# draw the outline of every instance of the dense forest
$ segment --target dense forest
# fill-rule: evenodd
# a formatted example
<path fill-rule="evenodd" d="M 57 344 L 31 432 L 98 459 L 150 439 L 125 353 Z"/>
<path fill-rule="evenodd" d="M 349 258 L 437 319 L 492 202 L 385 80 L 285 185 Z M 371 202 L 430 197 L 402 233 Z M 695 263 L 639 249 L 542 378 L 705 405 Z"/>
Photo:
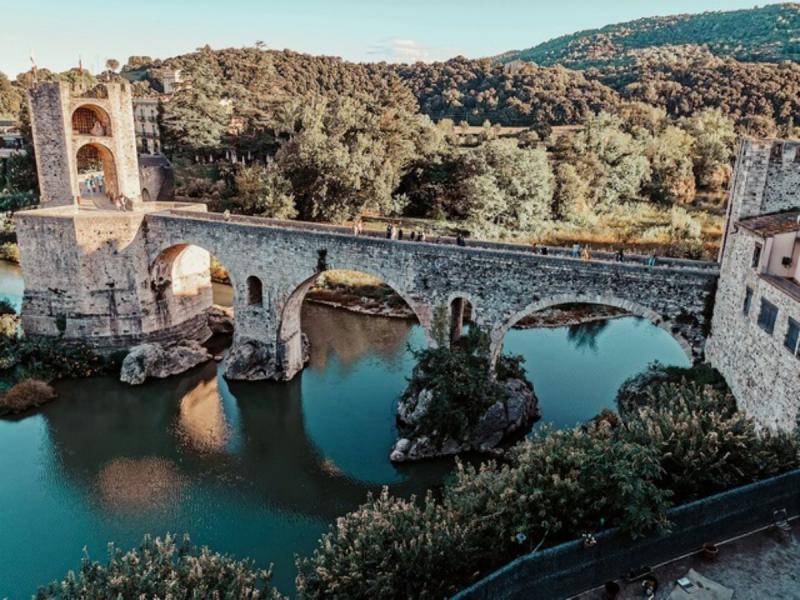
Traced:
<path fill-rule="evenodd" d="M 714 54 L 721 57 L 730 57 L 740 61 L 767 62 L 797 61 L 800 57 L 800 5 L 792 2 L 742 10 L 645 18 L 562 36 L 525 50 L 508 52 L 498 57 L 501 62 L 519 60 L 530 61 L 542 65 L 561 65 L 578 69 L 616 65 L 632 61 L 640 50 L 668 46 L 691 45 L 705 46 Z"/>
<path fill-rule="evenodd" d="M 52 73 L 40 68 L 39 79 L 128 79 L 137 95 L 159 94 L 164 70 L 180 69 L 185 84 L 161 107 L 160 124 L 164 149 L 178 167 L 180 195 L 211 200 L 216 208 L 254 214 L 341 221 L 364 215 L 417 218 L 450 225 L 477 235 L 566 242 L 579 235 L 601 244 L 626 242 L 694 255 L 713 252 L 713 238 L 719 234 L 719 199 L 728 182 L 736 135 L 797 136 L 800 119 L 800 64 L 793 62 L 792 36 L 798 24 L 798 5 L 774 5 L 763 9 L 647 19 L 557 39 L 525 54 L 507 54 L 498 59 L 454 58 L 444 62 L 411 64 L 351 63 L 338 58 L 252 47 L 215 50 L 207 46 L 187 54 L 163 60 L 134 55 L 122 66 L 110 59 L 104 73 Z M 29 71 L 11 81 L 0 74 L 0 112 L 26 121 L 24 92 L 34 79 Z M 5 169 L 6 191 L 19 191 L 10 181 L 29 181 L 20 170 Z M 521 57 L 542 63 L 509 61 Z M 700 191 L 705 205 L 694 202 Z"/>

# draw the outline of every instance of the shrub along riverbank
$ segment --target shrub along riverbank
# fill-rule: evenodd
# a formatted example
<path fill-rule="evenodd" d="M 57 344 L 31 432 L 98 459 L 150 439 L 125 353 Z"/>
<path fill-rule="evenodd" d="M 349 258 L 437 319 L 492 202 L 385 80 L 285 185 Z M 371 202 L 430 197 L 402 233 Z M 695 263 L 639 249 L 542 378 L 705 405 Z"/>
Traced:
<path fill-rule="evenodd" d="M 503 462 L 491 461 L 476 467 L 460 464 L 440 495 L 406 499 L 391 496 L 386 489 L 354 511 L 338 519 L 311 555 L 297 560 L 299 598 L 441 598 L 455 592 L 525 552 L 617 525 L 635 537 L 669 527 L 665 512 L 671 506 L 800 467 L 799 445 L 797 434 L 757 433 L 753 421 L 736 410 L 734 400 L 726 389 L 682 379 L 673 368 L 669 378 L 637 392 L 620 414 L 605 412 L 583 426 L 558 431 L 544 430 L 516 445 Z M 97 591 L 115 591 L 108 579 Z M 268 594 L 266 582 L 259 587 Z"/>
<path fill-rule="evenodd" d="M 116 357 L 104 357 L 97 354 L 87 345 L 61 339 L 28 338 L 19 335 L 19 319 L 14 310 L 6 301 L 0 301 L 0 416 L 7 413 L 17 413 L 39 405 L 54 398 L 54 393 L 48 383 L 58 379 L 77 377 L 87 377 L 106 372 L 120 365 Z"/>

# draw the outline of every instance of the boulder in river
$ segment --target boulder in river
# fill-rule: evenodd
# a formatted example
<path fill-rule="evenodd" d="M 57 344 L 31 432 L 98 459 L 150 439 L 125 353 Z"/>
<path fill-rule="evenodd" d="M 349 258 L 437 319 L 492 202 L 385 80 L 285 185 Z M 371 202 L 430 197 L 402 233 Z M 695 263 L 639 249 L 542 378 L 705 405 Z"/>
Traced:
<path fill-rule="evenodd" d="M 234 380 L 255 381 L 273 379 L 280 379 L 284 368 L 279 364 L 271 346 L 259 340 L 251 339 L 237 341 L 228 354 L 225 367 L 225 377 Z M 303 363 L 307 362 L 310 356 L 309 351 L 310 345 L 306 335 L 302 333 Z"/>
<path fill-rule="evenodd" d="M 123 360 L 120 375 L 120 381 L 133 385 L 142 384 L 148 377 L 163 378 L 184 372 L 213 358 L 204 346 L 195 341 L 188 341 L 168 346 L 156 343 L 149 343 L 141 344 L 132 348 Z"/>
<path fill-rule="evenodd" d="M 459 439 L 437 436 L 435 432 L 428 432 L 425 426 L 425 418 L 432 403 L 436 401 L 433 390 L 423 389 L 415 394 L 406 395 L 399 401 L 397 411 L 398 429 L 401 436 L 390 453 L 390 460 L 395 463 L 456 454 L 472 451 L 494 453 L 515 434 L 526 429 L 540 418 L 538 400 L 530 384 L 522 379 L 509 379 L 498 384 L 503 386 L 504 398 L 488 406 L 472 428 Z"/>
<path fill-rule="evenodd" d="M 234 315 L 232 307 L 225 307 L 218 305 L 212 305 L 207 311 L 208 325 L 213 334 L 232 334 L 234 330 Z"/>

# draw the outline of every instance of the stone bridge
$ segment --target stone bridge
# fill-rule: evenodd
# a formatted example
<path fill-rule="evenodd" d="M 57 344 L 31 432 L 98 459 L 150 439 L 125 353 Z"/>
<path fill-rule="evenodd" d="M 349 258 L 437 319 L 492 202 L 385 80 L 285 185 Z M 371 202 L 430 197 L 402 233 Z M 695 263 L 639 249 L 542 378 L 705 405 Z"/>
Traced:
<path fill-rule="evenodd" d="M 466 247 L 442 243 L 389 240 L 377 235 L 354 236 L 347 228 L 206 213 L 203 206 L 146 202 L 146 210 L 129 213 L 52 208 L 16 213 L 26 288 L 23 309 L 23 326 L 29 334 L 58 335 L 86 340 L 102 348 L 123 348 L 146 340 L 169 341 L 205 335 L 205 311 L 211 302 L 207 252 L 213 255 L 226 267 L 234 287 L 235 333 L 225 372 L 232 378 L 290 380 L 305 364 L 300 310 L 305 296 L 323 269 L 348 269 L 380 277 L 406 301 L 432 341 L 433 320 L 439 306 L 453 319 L 467 300 L 473 309 L 473 320 L 490 333 L 493 355 L 498 356 L 506 332 L 522 317 L 541 309 L 573 301 L 616 306 L 648 319 L 673 334 L 691 359 L 702 355 L 718 269 L 715 263 L 660 258 L 656 266 L 648 266 L 644 257 L 628 257 L 624 263 L 614 262 L 609 255 L 597 254 L 589 261 L 552 252 L 545 257 L 519 245 L 470 242 Z"/>

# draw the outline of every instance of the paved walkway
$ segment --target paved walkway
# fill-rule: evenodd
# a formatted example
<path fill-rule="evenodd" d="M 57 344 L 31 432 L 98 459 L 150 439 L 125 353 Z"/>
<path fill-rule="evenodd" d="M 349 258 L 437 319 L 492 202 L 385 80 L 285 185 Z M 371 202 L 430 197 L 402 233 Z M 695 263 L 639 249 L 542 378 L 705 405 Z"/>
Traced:
<path fill-rule="evenodd" d="M 674 588 L 676 579 L 684 575 L 691 567 L 701 574 L 735 591 L 732 600 L 800 600 L 800 519 L 795 519 L 790 536 L 785 536 L 773 528 L 761 531 L 719 546 L 720 550 L 717 560 L 709 563 L 699 555 L 694 555 L 665 564 L 654 570 L 660 586 L 656 594 L 656 600 L 666 600 Z M 644 597 L 640 583 L 626 585 L 622 583 L 622 592 L 616 600 L 640 600 Z M 603 600 L 607 597 L 601 588 L 577 596 L 572 600 Z"/>

